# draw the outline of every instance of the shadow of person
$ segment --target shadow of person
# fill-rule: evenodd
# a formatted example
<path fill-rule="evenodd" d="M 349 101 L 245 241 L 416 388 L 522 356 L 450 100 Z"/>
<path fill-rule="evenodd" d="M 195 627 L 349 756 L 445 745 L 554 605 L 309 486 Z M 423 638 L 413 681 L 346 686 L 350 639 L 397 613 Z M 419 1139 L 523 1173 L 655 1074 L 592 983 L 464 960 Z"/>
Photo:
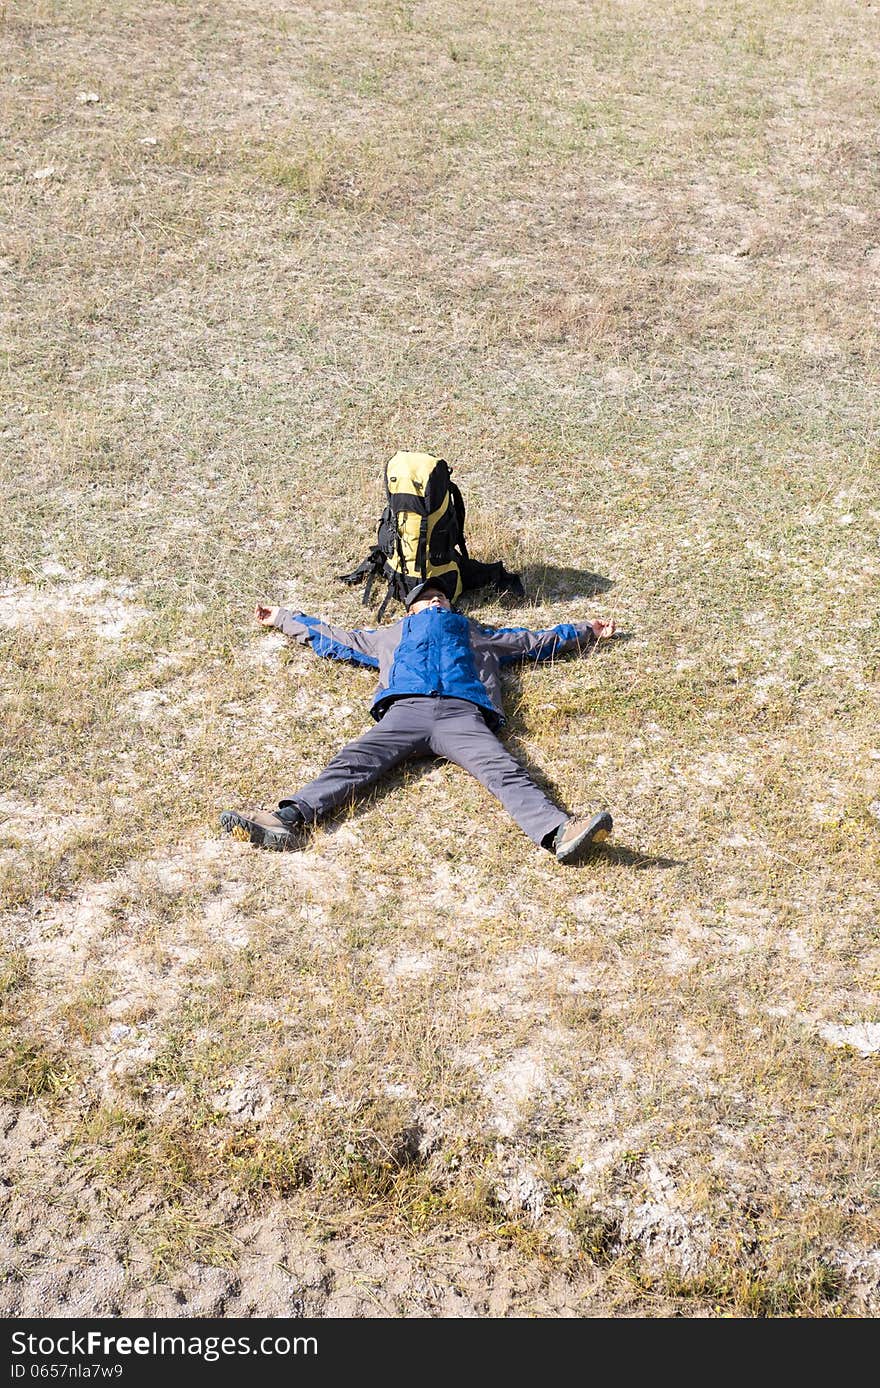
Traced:
<path fill-rule="evenodd" d="M 594 849 L 596 854 L 600 854 L 610 861 L 622 866 L 629 867 L 635 870 L 646 870 L 651 868 L 666 869 L 686 865 L 688 861 L 679 859 L 649 854 L 630 849 L 622 845 L 611 843 L 606 843 Z"/>
<path fill-rule="evenodd" d="M 614 580 L 591 571 L 550 565 L 533 565 L 524 567 L 520 574 L 529 601 L 536 602 L 577 598 L 589 598 L 608 591 L 614 586 Z"/>
<path fill-rule="evenodd" d="M 607 591 L 614 586 L 614 580 L 591 571 L 547 565 L 526 566 L 519 574 L 525 593 L 502 590 L 489 586 L 466 589 L 460 596 L 455 607 L 466 614 L 490 600 L 507 609 L 553 601 L 590 598 Z"/>

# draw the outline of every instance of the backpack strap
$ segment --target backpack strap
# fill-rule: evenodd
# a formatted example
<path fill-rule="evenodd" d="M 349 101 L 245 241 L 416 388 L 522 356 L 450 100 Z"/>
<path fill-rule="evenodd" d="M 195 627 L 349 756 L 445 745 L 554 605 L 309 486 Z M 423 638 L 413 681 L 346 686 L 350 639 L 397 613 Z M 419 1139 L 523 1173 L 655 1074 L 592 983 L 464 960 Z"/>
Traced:
<path fill-rule="evenodd" d="M 377 620 L 381 621 L 390 602 L 393 594 L 393 582 L 389 581 L 386 593 L 380 606 L 377 613 Z"/>
<path fill-rule="evenodd" d="M 374 548 L 370 553 L 354 570 L 349 573 L 336 576 L 338 580 L 343 582 L 350 586 L 354 586 L 363 578 L 367 575 L 375 571 L 376 565 L 375 557 L 376 551 Z"/>
<path fill-rule="evenodd" d="M 405 601 L 408 590 L 405 578 L 392 570 L 388 578 L 388 584 L 386 593 L 377 613 L 377 620 L 381 620 L 390 602 L 395 599 L 405 606 Z"/>
<path fill-rule="evenodd" d="M 361 559 L 356 569 L 351 570 L 351 573 L 336 573 L 340 583 L 347 583 L 350 588 L 369 573 L 379 573 L 384 563 L 384 551 L 380 549 L 376 543 L 365 559 Z"/>
<path fill-rule="evenodd" d="M 415 562 L 422 581 L 426 580 L 427 574 L 427 542 L 428 516 L 427 512 L 421 517 L 419 538 L 417 546 Z"/>
<path fill-rule="evenodd" d="M 466 511 L 463 496 L 457 484 L 450 479 L 449 484 L 449 491 L 455 511 L 459 532 L 457 546 L 460 552 L 465 559 L 469 558 L 468 550 L 465 539 L 465 519 Z"/>
<path fill-rule="evenodd" d="M 376 578 L 382 573 L 385 560 L 385 554 L 379 546 L 374 546 L 362 562 L 350 573 L 337 576 L 338 580 L 343 582 L 350 586 L 354 586 L 362 580 L 366 579 L 362 600 L 363 605 L 369 605 L 370 598 Z"/>
<path fill-rule="evenodd" d="M 406 560 L 405 559 L 399 527 L 396 523 L 396 516 L 395 519 L 395 530 L 394 534 L 401 579 L 404 580 L 407 570 Z"/>

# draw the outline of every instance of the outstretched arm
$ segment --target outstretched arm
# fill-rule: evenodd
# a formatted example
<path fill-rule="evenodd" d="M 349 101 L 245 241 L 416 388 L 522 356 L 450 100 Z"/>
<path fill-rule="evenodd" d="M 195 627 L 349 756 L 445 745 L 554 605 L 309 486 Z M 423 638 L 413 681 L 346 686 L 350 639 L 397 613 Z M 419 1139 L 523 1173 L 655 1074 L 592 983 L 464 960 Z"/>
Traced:
<path fill-rule="evenodd" d="M 346 629 L 323 622 L 317 618 L 300 613 L 294 613 L 284 608 L 258 603 L 255 608 L 255 618 L 262 626 L 278 628 L 289 638 L 303 644 L 311 644 L 313 651 L 320 656 L 378 668 L 379 662 L 376 652 L 377 631 L 368 629 Z"/>
<path fill-rule="evenodd" d="M 616 625 L 613 619 L 595 619 L 587 623 L 561 624 L 549 629 L 535 631 L 524 628 L 485 629 L 485 634 L 498 654 L 502 664 L 529 659 L 537 661 L 549 659 L 555 656 L 582 652 L 590 648 L 600 641 L 610 639 L 616 631 Z"/>

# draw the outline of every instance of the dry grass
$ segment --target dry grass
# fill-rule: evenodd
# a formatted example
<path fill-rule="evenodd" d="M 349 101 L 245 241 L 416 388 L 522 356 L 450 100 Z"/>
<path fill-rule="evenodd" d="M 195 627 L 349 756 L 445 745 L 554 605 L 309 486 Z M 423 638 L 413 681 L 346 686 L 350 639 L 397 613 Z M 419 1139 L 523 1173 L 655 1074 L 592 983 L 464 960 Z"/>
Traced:
<path fill-rule="evenodd" d="M 874 45 L 857 4 L 594 4 L 280 6 L 252 0 L 200 4 L 14 0 L 2 8 L 3 268 L 0 820 L 3 1153 L 18 1175 L 5 1195 L 5 1314 L 580 1314 L 874 1315 L 880 1305 L 876 1077 L 880 1045 L 877 422 Z M 242 799 L 272 804 L 363 727 L 370 673 L 317 662 L 250 626 L 258 596 L 359 623 L 358 597 L 334 582 L 372 537 L 382 461 L 400 446 L 443 451 L 470 503 L 472 550 L 523 569 L 531 600 L 521 608 L 472 607 L 485 621 L 539 623 L 612 612 L 630 639 L 592 659 L 517 673 L 509 682 L 510 743 L 570 806 L 612 805 L 618 846 L 573 872 L 558 871 L 456 768 L 417 766 L 281 860 L 216 838 L 217 811 Z"/>

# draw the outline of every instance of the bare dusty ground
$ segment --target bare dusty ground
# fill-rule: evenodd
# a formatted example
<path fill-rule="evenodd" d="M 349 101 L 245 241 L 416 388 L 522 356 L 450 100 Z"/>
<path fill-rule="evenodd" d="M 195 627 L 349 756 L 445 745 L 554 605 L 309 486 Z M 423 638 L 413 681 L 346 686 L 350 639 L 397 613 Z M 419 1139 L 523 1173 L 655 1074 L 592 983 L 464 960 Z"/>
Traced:
<path fill-rule="evenodd" d="M 193 1316 L 874 1316 L 880 1308 L 876 1070 L 880 1053 L 878 599 L 876 14 L 853 2 L 748 3 L 445 4 L 15 0 L 2 8 L 3 416 L 0 461 L 0 879 L 3 943 L 0 965 L 0 1314 Z M 508 742 L 568 808 L 612 807 L 614 846 L 567 871 L 539 852 L 457 768 L 420 762 L 288 855 L 262 854 L 219 836 L 218 811 L 242 803 L 274 804 L 366 725 L 370 672 L 318 661 L 252 624 L 256 598 L 361 625 L 374 619 L 336 579 L 371 543 L 384 459 L 403 446 L 446 455 L 469 503 L 472 552 L 523 571 L 529 599 L 516 608 L 475 597 L 467 610 L 489 623 L 533 625 L 614 614 L 624 637 L 589 658 L 511 674 Z"/>

